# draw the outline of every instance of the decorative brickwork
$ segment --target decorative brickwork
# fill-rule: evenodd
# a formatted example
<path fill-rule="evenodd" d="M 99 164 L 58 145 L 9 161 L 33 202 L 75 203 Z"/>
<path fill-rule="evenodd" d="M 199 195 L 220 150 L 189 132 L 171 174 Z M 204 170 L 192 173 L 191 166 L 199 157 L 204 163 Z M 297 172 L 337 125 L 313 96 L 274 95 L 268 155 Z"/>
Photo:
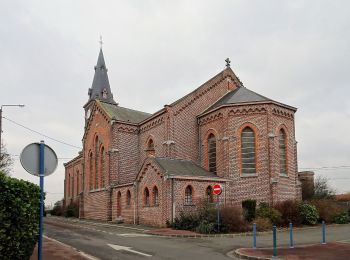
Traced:
<path fill-rule="evenodd" d="M 214 184 L 221 183 L 225 191 L 219 198 L 223 204 L 240 205 L 242 200 L 253 199 L 262 202 L 274 203 L 289 199 L 300 199 L 301 195 L 297 172 L 297 166 L 294 115 L 296 109 L 265 98 L 244 88 L 229 66 L 224 70 L 189 94 L 152 115 L 146 116 L 142 112 L 121 108 L 116 104 L 104 104 L 103 101 L 91 99 L 84 107 L 92 113 L 86 121 L 82 154 L 66 164 L 65 183 L 65 200 L 68 204 L 74 201 L 79 201 L 80 217 L 158 226 L 164 226 L 182 212 L 196 211 L 203 201 L 216 201 L 215 196 L 208 196 L 207 191 L 212 189 Z M 254 132 L 255 148 L 255 172 L 251 174 L 242 174 L 242 130 L 247 126 Z M 284 132 L 285 148 L 283 155 L 285 159 L 285 172 L 280 172 L 281 150 L 278 136 L 282 128 Z M 216 169 L 215 173 L 210 173 L 209 169 Z M 212 159 L 209 167 L 209 153 Z"/>

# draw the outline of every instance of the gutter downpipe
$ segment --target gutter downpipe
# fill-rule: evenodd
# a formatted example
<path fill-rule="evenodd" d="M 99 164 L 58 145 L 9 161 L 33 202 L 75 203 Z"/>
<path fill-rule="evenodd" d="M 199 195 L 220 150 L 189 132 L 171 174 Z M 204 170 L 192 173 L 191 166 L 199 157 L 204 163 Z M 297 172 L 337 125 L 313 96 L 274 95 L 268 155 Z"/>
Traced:
<path fill-rule="evenodd" d="M 174 200 L 175 202 L 174 197 L 174 180 L 175 179 L 171 178 L 171 188 L 172 206 L 171 215 L 172 223 L 174 223 L 175 215 L 175 205 Z"/>

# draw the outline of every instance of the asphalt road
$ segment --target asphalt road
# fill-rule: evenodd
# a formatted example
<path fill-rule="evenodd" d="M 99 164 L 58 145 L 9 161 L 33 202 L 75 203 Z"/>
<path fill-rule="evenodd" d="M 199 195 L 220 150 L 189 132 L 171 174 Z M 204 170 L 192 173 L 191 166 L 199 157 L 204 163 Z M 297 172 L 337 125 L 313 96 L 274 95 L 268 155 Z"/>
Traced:
<path fill-rule="evenodd" d="M 124 227 L 119 225 L 112 225 L 104 223 L 96 223 L 67 220 L 63 218 L 45 218 L 45 235 L 55 239 L 93 256 L 100 259 L 187 259 L 194 260 L 199 259 L 203 260 L 210 259 L 232 259 L 226 254 L 235 249 L 242 247 L 251 247 L 252 243 L 252 236 L 223 237 L 197 238 L 185 238 L 161 237 L 144 234 L 145 228 Z M 317 228 L 298 230 L 294 230 L 294 241 L 295 245 L 320 243 L 321 239 L 321 230 L 320 227 Z M 338 241 L 350 239 L 350 225 L 337 226 L 327 227 L 327 241 Z M 257 237 L 258 247 L 272 247 L 272 234 L 264 234 Z M 289 239 L 289 232 L 278 232 L 278 246 L 288 245 Z"/>

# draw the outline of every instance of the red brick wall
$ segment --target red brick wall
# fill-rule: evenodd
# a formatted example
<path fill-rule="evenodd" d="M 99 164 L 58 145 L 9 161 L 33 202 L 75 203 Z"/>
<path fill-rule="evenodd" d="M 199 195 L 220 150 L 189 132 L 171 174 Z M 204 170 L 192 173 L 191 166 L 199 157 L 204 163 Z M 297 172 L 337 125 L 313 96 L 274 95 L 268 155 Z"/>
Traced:
<path fill-rule="evenodd" d="M 65 187 L 64 200 L 66 204 L 67 205 L 68 205 L 72 202 L 78 202 L 79 198 L 79 193 L 83 191 L 83 172 L 82 157 L 79 156 L 65 165 Z"/>
<path fill-rule="evenodd" d="M 164 198 L 167 191 L 165 185 L 164 179 L 158 167 L 151 163 L 149 163 L 143 166 L 141 177 L 140 175 L 137 189 L 138 203 L 138 220 L 140 224 L 160 226 L 164 226 L 167 219 L 167 211 L 166 213 L 167 206 L 167 202 Z M 153 188 L 157 186 L 158 192 L 158 205 L 154 205 L 153 194 Z M 145 205 L 145 188 L 147 187 L 149 191 L 149 205 Z"/>
<path fill-rule="evenodd" d="M 117 122 L 119 123 L 113 124 L 113 147 L 114 151 L 111 152 L 111 176 L 112 183 L 117 184 L 123 184 L 132 182 L 135 178 L 140 166 L 140 162 L 138 159 L 138 153 L 139 149 L 138 140 L 138 130 L 136 126 L 129 125 Z"/>
<path fill-rule="evenodd" d="M 125 186 L 117 187 L 113 189 L 112 204 L 112 221 L 117 220 L 118 217 L 122 217 L 120 218 L 126 223 L 134 224 L 134 214 L 136 213 L 135 194 L 134 190 L 135 188 L 133 184 Z M 127 192 L 129 189 L 131 196 L 130 205 L 127 205 Z M 118 208 L 118 195 L 119 191 L 121 195 L 120 200 L 120 205 Z M 117 212 L 119 211 L 119 208 L 121 212 Z"/>
<path fill-rule="evenodd" d="M 97 191 L 89 192 L 84 195 L 84 218 L 91 219 L 109 220 L 108 219 L 108 210 L 109 204 L 108 206 L 109 198 L 109 191 L 105 190 L 100 190 L 102 191 Z"/>
<path fill-rule="evenodd" d="M 228 196 L 231 203 L 240 205 L 242 200 L 249 199 L 255 199 L 259 202 L 265 202 L 274 203 L 277 201 L 289 199 L 299 199 L 297 192 L 296 173 L 297 171 L 294 129 L 294 111 L 271 104 L 254 105 L 250 104 L 224 108 L 219 109 L 200 118 L 200 134 L 202 151 L 201 162 L 203 167 L 208 168 L 207 153 L 207 138 L 210 133 L 215 133 L 217 137 L 217 168 L 219 176 L 233 180 L 227 184 L 229 192 Z M 241 175 L 241 170 L 240 133 L 245 125 L 250 125 L 251 128 L 255 129 L 256 137 L 256 156 L 257 172 L 256 176 L 252 176 L 246 177 Z M 283 177 L 278 174 L 279 164 L 278 136 L 273 138 L 272 134 L 276 136 L 281 126 L 285 126 L 284 127 L 288 136 L 287 150 L 288 156 L 288 177 Z M 277 184 L 270 185 L 271 178 L 277 178 Z M 277 110 L 283 110 L 283 115 L 277 115 Z"/>
<path fill-rule="evenodd" d="M 173 126 L 173 139 L 175 142 L 175 157 L 178 158 L 187 159 L 198 162 L 200 162 L 198 146 L 198 126 L 196 117 L 212 105 L 223 96 L 233 89 L 235 88 L 232 79 L 235 77 L 230 69 L 224 71 L 211 80 L 208 81 L 195 91 L 185 97 L 171 108 L 173 112 L 172 124 Z"/>

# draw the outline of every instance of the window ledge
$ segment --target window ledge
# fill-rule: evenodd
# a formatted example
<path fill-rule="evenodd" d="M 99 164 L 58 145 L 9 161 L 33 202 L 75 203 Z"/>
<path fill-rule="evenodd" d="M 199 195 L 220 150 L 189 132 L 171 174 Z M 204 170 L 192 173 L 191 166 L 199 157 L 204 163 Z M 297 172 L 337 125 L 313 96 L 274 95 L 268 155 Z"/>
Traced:
<path fill-rule="evenodd" d="M 107 189 L 105 188 L 101 188 L 99 189 L 94 189 L 89 191 L 89 193 L 93 193 L 97 192 L 104 191 Z"/>
<path fill-rule="evenodd" d="M 248 174 L 250 175 L 246 174 L 243 174 L 239 177 L 246 178 L 251 178 L 258 177 L 258 174 Z"/>
<path fill-rule="evenodd" d="M 280 174 L 279 177 L 288 178 L 289 178 L 289 175 L 285 174 Z"/>
<path fill-rule="evenodd" d="M 188 207 L 195 206 L 195 204 L 191 203 L 193 204 L 184 204 L 184 206 Z"/>

